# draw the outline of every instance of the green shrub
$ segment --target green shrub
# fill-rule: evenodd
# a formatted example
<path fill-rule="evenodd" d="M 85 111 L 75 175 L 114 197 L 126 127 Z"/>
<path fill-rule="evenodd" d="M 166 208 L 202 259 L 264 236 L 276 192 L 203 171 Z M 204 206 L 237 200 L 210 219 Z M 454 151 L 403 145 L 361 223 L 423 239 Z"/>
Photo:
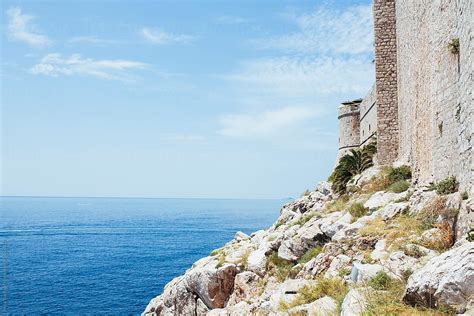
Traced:
<path fill-rule="evenodd" d="M 298 260 L 298 263 L 303 264 L 304 264 L 308 262 L 322 252 L 322 247 L 318 246 L 310 249 Z"/>
<path fill-rule="evenodd" d="M 448 44 L 448 48 L 451 52 L 451 53 L 456 55 L 459 54 L 460 48 L 459 38 L 453 38 Z"/>
<path fill-rule="evenodd" d="M 396 182 L 395 182 L 389 186 L 388 190 L 395 193 L 400 193 L 406 191 L 410 186 L 409 182 L 406 180 L 400 180 Z"/>
<path fill-rule="evenodd" d="M 339 194 L 345 193 L 347 184 L 353 176 L 359 174 L 373 165 L 373 157 L 376 152 L 376 143 L 374 142 L 367 145 L 361 149 L 351 149 L 349 154 L 344 155 L 340 160 L 338 164 L 330 177 L 333 181 L 332 182 L 332 187 L 333 191 Z"/>
<path fill-rule="evenodd" d="M 241 265 L 245 268 L 247 267 L 248 263 L 248 259 L 250 252 L 249 250 L 246 250 L 243 254 L 241 258 Z"/>
<path fill-rule="evenodd" d="M 474 227 L 471 227 L 468 233 L 467 232 L 467 236 L 466 238 L 469 242 L 473 242 L 474 240 Z"/>
<path fill-rule="evenodd" d="M 391 183 L 394 183 L 398 181 L 411 179 L 412 176 L 411 169 L 409 166 L 404 165 L 396 168 L 390 168 L 388 173 L 388 177 Z"/>
<path fill-rule="evenodd" d="M 465 191 L 461 193 L 461 197 L 463 200 L 467 200 L 469 198 L 468 193 L 469 192 Z"/>
<path fill-rule="evenodd" d="M 451 176 L 439 182 L 436 186 L 436 192 L 441 195 L 445 195 L 453 193 L 458 191 L 459 184 L 455 177 Z"/>
<path fill-rule="evenodd" d="M 289 261 L 279 258 L 278 255 L 277 251 L 273 251 L 268 257 L 267 259 L 266 266 L 266 270 L 270 275 L 274 275 L 277 279 L 279 282 L 283 282 L 288 276 L 293 266 L 293 263 Z"/>
<path fill-rule="evenodd" d="M 306 189 L 301 195 L 301 197 L 308 196 L 309 196 L 310 192 L 310 191 Z"/>
<path fill-rule="evenodd" d="M 383 271 L 379 271 L 369 282 L 369 285 L 373 288 L 377 290 L 387 290 L 390 285 L 393 279 L 389 277 L 387 273 Z"/>
<path fill-rule="evenodd" d="M 368 210 L 368 209 L 363 206 L 363 204 L 359 203 L 355 202 L 357 203 L 353 203 L 349 209 L 349 213 L 351 214 L 353 218 L 359 218 L 367 214 Z"/>
<path fill-rule="evenodd" d="M 409 278 L 413 273 L 414 272 L 410 269 L 406 269 L 408 270 L 404 270 L 402 273 L 402 276 L 404 281 L 407 282 Z"/>

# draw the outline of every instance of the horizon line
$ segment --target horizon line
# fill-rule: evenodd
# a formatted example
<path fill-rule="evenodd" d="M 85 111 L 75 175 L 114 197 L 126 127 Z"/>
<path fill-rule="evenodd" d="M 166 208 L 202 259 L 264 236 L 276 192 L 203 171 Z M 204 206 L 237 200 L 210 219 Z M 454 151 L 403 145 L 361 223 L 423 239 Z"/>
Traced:
<path fill-rule="evenodd" d="M 61 196 L 39 195 L 0 195 L 0 198 L 86 198 L 109 199 L 184 199 L 217 200 L 284 200 L 295 199 L 294 197 L 276 198 L 229 198 L 207 197 L 144 197 L 122 196 L 124 197 L 118 196 Z"/>

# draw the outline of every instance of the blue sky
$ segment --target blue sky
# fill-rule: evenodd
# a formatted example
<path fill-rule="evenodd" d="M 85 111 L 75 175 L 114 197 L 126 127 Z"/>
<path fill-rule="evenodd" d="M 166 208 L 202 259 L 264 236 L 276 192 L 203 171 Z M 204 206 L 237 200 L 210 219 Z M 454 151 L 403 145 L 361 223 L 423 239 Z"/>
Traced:
<path fill-rule="evenodd" d="M 296 196 L 328 176 L 335 160 L 338 135 L 337 108 L 340 102 L 364 96 L 374 80 L 371 1 L 335 1 L 114 1 L 93 2 L 89 1 L 2 1 L 1 37 L 2 195 L 161 197 L 274 198 Z"/>

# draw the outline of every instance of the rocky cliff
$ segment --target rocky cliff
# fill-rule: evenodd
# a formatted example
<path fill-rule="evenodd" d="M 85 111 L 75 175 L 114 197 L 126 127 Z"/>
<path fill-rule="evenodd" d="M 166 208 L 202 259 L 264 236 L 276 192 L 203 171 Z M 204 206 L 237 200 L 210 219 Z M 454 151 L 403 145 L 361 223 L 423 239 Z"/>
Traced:
<path fill-rule="evenodd" d="M 142 315 L 360 315 L 364 313 L 371 315 L 446 315 L 458 313 L 474 315 L 474 242 L 468 241 L 467 235 L 474 222 L 474 198 L 468 198 L 467 194 L 458 192 L 441 195 L 427 187 L 388 188 L 383 184 L 387 170 L 372 167 L 351 181 L 349 193 L 336 197 L 328 183 L 322 182 L 312 191 L 284 206 L 275 224 L 268 229 L 255 232 L 251 236 L 238 232 L 233 240 L 197 262 L 183 275 L 172 280 L 165 288 L 163 293 L 150 301 Z"/>

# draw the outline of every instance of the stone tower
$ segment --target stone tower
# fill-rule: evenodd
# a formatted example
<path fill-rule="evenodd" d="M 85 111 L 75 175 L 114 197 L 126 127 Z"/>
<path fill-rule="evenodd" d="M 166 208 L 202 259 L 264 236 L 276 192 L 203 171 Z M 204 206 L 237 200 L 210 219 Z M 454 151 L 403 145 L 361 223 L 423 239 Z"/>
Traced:
<path fill-rule="evenodd" d="M 350 149 L 359 147 L 360 143 L 360 117 L 359 106 L 362 100 L 363 99 L 357 99 L 357 100 L 345 102 L 340 105 L 339 109 L 339 113 L 338 117 L 339 123 L 339 149 L 337 161 L 344 155 L 350 151 Z"/>
<path fill-rule="evenodd" d="M 397 55 L 396 32 L 396 23 L 395 0 L 374 0 L 373 8 L 374 12 L 375 54 L 376 94 L 377 120 L 377 158 L 379 163 L 383 165 L 391 164 L 398 156 L 399 133 L 398 114 L 397 81 Z"/>

